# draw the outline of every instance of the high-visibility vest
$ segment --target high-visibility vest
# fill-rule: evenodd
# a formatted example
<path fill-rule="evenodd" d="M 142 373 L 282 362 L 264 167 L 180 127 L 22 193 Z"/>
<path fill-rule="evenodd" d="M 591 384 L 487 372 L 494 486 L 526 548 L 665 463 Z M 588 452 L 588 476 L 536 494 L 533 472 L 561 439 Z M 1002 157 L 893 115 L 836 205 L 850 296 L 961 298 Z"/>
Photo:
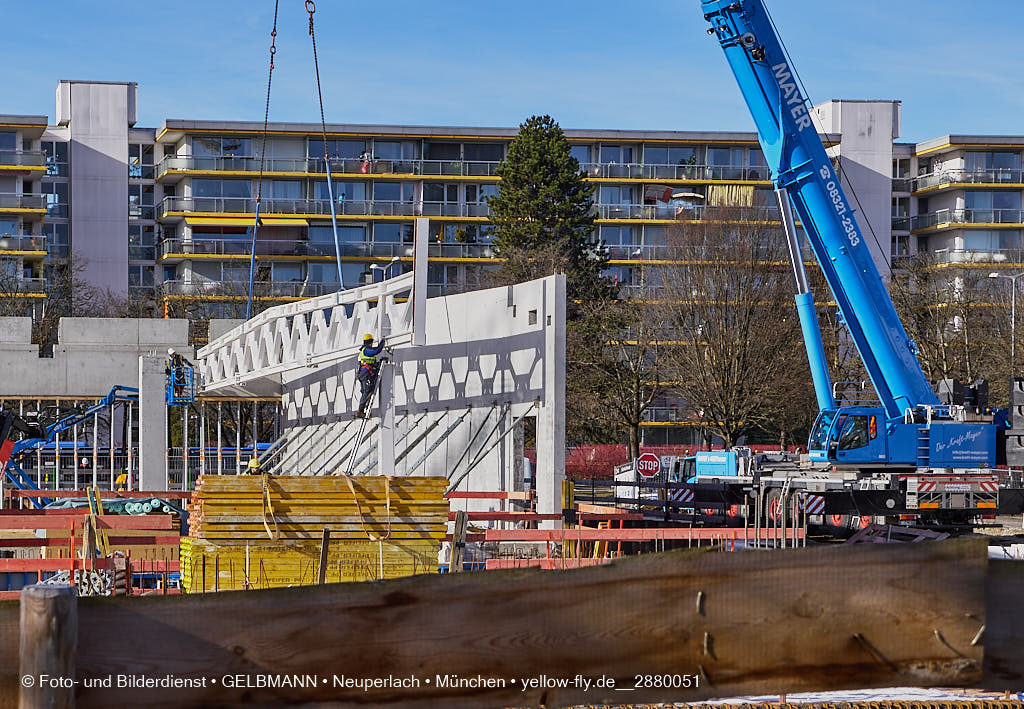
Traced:
<path fill-rule="evenodd" d="M 368 355 L 365 351 L 367 346 L 362 346 L 359 351 L 358 360 L 361 365 L 372 369 L 375 367 L 377 359 L 377 355 Z"/>

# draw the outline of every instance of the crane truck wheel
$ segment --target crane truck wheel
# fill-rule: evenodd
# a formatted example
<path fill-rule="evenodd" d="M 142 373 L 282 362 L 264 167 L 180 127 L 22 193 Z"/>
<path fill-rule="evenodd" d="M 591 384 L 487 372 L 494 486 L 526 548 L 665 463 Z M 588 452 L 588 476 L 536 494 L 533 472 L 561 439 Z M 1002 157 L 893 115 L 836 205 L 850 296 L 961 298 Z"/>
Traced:
<path fill-rule="evenodd" d="M 765 520 L 767 524 L 773 525 L 781 522 L 782 512 L 782 508 L 781 491 L 777 490 L 770 490 L 767 495 L 765 503 Z"/>
<path fill-rule="evenodd" d="M 844 537 L 848 536 L 854 518 L 849 515 L 837 514 L 824 515 L 825 526 L 827 533 L 836 537 Z"/>
<path fill-rule="evenodd" d="M 737 527 L 742 526 L 744 517 L 741 513 L 741 506 L 737 504 L 730 504 L 725 506 L 725 518 L 726 526 L 731 527 Z"/>

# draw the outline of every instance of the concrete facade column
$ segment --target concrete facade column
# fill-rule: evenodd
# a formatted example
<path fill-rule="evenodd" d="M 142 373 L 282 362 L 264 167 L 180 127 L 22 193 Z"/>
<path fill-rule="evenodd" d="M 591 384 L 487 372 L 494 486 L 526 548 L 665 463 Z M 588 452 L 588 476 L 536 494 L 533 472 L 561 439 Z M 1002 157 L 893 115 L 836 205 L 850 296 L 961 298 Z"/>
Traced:
<path fill-rule="evenodd" d="M 139 393 L 138 420 L 139 434 L 139 489 L 149 491 L 168 490 L 168 483 L 166 451 L 167 445 L 166 429 L 167 421 L 165 358 L 157 355 L 141 355 L 139 359 Z"/>
<path fill-rule="evenodd" d="M 544 329 L 545 335 L 544 368 L 545 394 L 537 414 L 537 469 L 535 473 L 537 497 L 537 512 L 549 514 L 561 512 L 561 484 L 565 477 L 565 381 L 566 317 L 565 313 L 566 281 L 564 273 L 545 281 L 544 306 Z M 551 522 L 551 526 L 561 526 L 561 522 Z"/>
<path fill-rule="evenodd" d="M 395 427 L 394 388 L 395 364 L 390 362 L 382 362 L 380 366 L 377 399 L 379 406 L 380 423 L 376 436 L 378 462 L 377 475 L 393 476 L 395 469 Z M 390 322 L 386 312 L 384 284 L 387 281 L 382 281 L 378 301 L 378 341 L 391 333 Z M 368 417 L 371 411 L 366 411 Z"/>

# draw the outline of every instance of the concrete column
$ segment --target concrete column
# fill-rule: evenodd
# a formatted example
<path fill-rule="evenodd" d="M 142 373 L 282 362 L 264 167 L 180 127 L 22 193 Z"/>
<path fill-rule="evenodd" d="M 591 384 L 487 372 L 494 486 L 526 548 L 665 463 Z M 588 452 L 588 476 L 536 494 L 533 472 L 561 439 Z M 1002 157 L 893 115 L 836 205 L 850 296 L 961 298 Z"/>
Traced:
<path fill-rule="evenodd" d="M 165 360 L 164 356 L 144 355 L 139 357 L 139 405 L 138 410 L 139 422 L 139 489 L 149 491 L 168 490 L 168 481 L 166 462 L 166 432 L 167 406 L 165 396 Z"/>
<path fill-rule="evenodd" d="M 380 424 L 376 435 L 378 462 L 377 475 L 393 476 L 395 469 L 395 423 L 394 400 L 394 377 L 396 365 L 391 363 L 380 363 L 377 398 L 379 406 Z M 378 313 L 378 339 L 387 337 L 390 333 L 390 322 L 386 313 L 384 287 L 386 281 L 382 281 L 377 305 Z"/>
<path fill-rule="evenodd" d="M 561 489 L 565 474 L 565 367 L 566 345 L 565 313 L 566 281 L 563 273 L 546 279 L 543 310 L 545 339 L 544 362 L 545 395 L 540 404 L 537 416 L 537 469 L 536 473 L 537 511 L 541 513 L 556 513 L 561 511 Z M 545 525 L 560 527 L 562 522 L 552 522 Z"/>

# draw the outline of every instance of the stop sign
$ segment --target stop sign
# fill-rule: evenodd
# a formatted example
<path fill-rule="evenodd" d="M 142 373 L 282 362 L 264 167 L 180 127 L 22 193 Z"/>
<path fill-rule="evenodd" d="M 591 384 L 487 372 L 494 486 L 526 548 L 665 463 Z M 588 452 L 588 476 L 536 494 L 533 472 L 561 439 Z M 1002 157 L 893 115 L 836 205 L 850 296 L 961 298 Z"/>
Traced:
<path fill-rule="evenodd" d="M 647 478 L 653 477 L 659 474 L 661 470 L 661 463 L 659 457 L 652 453 L 644 453 L 639 456 L 636 461 L 636 470 L 642 477 Z"/>

